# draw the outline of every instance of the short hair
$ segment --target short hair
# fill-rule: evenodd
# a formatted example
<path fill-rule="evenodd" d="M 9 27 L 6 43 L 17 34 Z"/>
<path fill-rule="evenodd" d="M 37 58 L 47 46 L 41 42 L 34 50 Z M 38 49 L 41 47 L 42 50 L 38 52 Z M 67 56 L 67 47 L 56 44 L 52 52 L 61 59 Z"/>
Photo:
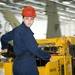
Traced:
<path fill-rule="evenodd" d="M 22 16 L 23 18 L 25 17 L 23 16 Z"/>

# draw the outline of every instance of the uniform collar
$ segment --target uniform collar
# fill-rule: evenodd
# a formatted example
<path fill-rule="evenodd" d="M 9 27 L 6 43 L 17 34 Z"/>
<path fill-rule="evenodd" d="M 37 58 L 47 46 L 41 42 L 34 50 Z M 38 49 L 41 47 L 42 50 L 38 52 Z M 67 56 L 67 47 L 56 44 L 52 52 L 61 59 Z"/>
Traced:
<path fill-rule="evenodd" d="M 22 26 L 26 28 L 30 28 L 31 27 L 27 27 L 24 22 L 22 22 Z"/>
<path fill-rule="evenodd" d="M 31 27 L 27 27 L 24 22 L 22 22 L 22 26 L 25 28 L 26 28 L 31 32 L 33 33 L 31 34 L 34 34 L 30 28 Z"/>

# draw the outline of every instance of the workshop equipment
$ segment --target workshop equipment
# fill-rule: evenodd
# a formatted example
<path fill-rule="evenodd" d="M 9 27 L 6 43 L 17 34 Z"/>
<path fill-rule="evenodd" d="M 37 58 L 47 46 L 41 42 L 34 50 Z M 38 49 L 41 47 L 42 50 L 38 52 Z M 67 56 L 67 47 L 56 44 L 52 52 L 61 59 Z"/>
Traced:
<path fill-rule="evenodd" d="M 75 37 L 59 37 L 61 38 L 43 39 L 37 40 L 38 45 L 39 44 L 38 48 L 39 47 L 43 50 L 50 53 L 52 59 L 56 61 L 44 61 L 36 57 L 36 60 L 39 72 L 39 75 L 72 75 L 72 58 L 75 56 L 73 55 L 75 54 L 71 53 L 71 49 L 73 53 L 74 49 L 73 51 L 74 47 L 74 46 L 73 47 L 73 49 L 71 45 L 73 45 L 75 45 L 75 40 L 74 42 L 75 38 Z M 12 51 L 13 52 L 11 52 L 7 52 L 7 53 L 3 54 L 2 55 L 6 57 L 5 61 L 1 60 L 0 61 L 0 75 L 9 75 L 7 74 L 12 75 L 13 75 L 12 72 L 12 68 L 13 60 L 15 57 L 15 53 L 14 55 L 13 49 Z M 11 51 L 12 47 L 12 45 L 9 46 L 10 50 Z M 12 56 L 9 55 L 12 53 Z M 7 50 L 9 51 L 9 49 Z M 8 55 L 6 54 L 8 53 Z M 0 59 L 2 59 L 1 57 Z"/>
<path fill-rule="evenodd" d="M 60 38 L 54 38 L 50 39 L 40 40 L 36 41 L 40 44 L 40 46 L 44 51 L 49 52 L 52 56 L 50 57 L 54 60 L 57 60 L 54 62 L 48 62 L 45 67 L 45 69 L 44 73 L 45 71 L 44 75 L 66 75 L 72 75 L 72 56 L 70 54 L 69 46 L 73 44 L 75 44 L 75 40 L 74 42 L 75 38 L 73 37 L 62 37 Z M 41 75 L 42 75 L 44 74 L 41 74 L 41 71 L 40 74 Z"/>

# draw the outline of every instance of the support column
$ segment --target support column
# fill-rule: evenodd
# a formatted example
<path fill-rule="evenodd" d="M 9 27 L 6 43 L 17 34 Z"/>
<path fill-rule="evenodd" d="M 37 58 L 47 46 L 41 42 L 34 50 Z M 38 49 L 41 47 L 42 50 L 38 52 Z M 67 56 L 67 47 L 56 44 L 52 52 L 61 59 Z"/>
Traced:
<path fill-rule="evenodd" d="M 60 37 L 61 36 L 60 27 L 59 20 L 57 12 L 57 4 L 56 3 L 51 1 L 47 1 L 47 5 L 46 8 L 47 12 L 48 20 L 47 32 L 47 36 L 45 37 L 49 38 L 53 38 Z"/>

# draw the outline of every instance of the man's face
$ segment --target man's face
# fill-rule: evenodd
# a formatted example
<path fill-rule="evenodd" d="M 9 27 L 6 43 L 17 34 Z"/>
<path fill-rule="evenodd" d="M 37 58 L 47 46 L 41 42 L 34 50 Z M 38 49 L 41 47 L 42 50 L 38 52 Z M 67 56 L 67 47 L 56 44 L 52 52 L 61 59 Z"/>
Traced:
<path fill-rule="evenodd" d="M 25 17 L 24 16 L 23 21 L 27 27 L 31 27 L 34 21 L 34 18 L 30 17 Z"/>

